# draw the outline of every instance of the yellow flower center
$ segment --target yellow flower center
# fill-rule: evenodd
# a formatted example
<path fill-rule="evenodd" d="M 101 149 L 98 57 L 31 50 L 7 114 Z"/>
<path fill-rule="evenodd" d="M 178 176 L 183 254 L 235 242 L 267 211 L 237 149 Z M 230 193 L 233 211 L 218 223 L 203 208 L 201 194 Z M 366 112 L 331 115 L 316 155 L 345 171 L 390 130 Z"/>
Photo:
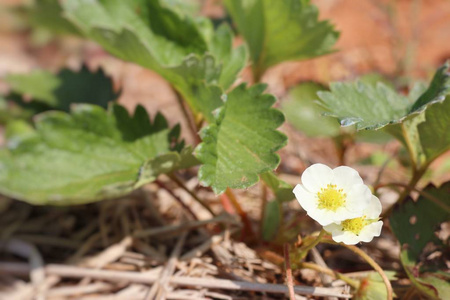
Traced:
<path fill-rule="evenodd" d="M 369 224 L 369 221 L 365 219 L 367 218 L 364 216 L 362 217 L 345 220 L 341 222 L 342 230 L 345 231 L 349 231 L 357 235 L 359 235 L 359 234 L 363 228 Z"/>
<path fill-rule="evenodd" d="M 344 206 L 346 201 L 346 195 L 342 189 L 337 189 L 337 185 L 329 184 L 325 188 L 321 188 L 317 194 L 318 200 L 318 208 L 321 209 L 332 210 L 330 211 L 336 212 L 338 208 Z"/>

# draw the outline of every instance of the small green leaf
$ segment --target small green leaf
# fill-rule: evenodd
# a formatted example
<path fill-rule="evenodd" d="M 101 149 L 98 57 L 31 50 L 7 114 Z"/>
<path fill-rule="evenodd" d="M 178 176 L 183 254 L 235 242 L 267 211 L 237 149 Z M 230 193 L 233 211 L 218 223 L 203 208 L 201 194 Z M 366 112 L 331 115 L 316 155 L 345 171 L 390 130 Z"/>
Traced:
<path fill-rule="evenodd" d="M 138 106 L 131 117 L 122 106 L 114 105 L 107 111 L 100 107 L 87 104 L 80 104 L 72 107 L 71 115 L 64 112 L 52 111 L 39 115 L 36 121 L 34 130 L 17 123 L 10 126 L 7 143 L 8 148 L 0 150 L 0 192 L 5 195 L 35 204 L 67 205 L 84 203 L 121 196 L 155 179 L 159 174 L 171 172 L 185 165 L 184 161 L 193 162 L 190 148 L 179 149 L 183 146 L 179 139 L 179 128 L 170 129 L 163 115 L 157 114 L 152 123 L 144 107 Z"/>
<path fill-rule="evenodd" d="M 388 86 L 380 82 L 376 86 L 362 82 L 350 83 L 331 83 L 331 92 L 317 92 L 324 106 L 328 111 L 325 114 L 339 119 L 342 126 L 347 126 L 355 124 L 357 130 L 369 129 L 374 130 L 379 129 L 390 124 L 400 123 L 408 117 L 419 113 L 427 108 L 427 106 L 443 100 L 450 86 L 450 76 L 446 72 L 448 68 L 448 63 L 438 69 L 434 77 L 427 90 L 412 102 L 410 98 L 399 94 Z"/>
<path fill-rule="evenodd" d="M 259 176 L 270 189 L 271 189 L 275 196 L 275 200 L 281 203 L 281 202 L 285 202 L 290 201 L 294 199 L 293 188 L 291 185 L 284 181 L 279 178 L 272 171 L 264 173 Z"/>
<path fill-rule="evenodd" d="M 313 137 L 318 137 L 322 136 L 329 137 L 333 137 L 340 134 L 340 127 L 338 122 L 333 118 L 322 116 L 323 109 L 317 104 L 316 100 L 318 100 L 317 92 L 326 90 L 326 88 L 318 83 L 310 82 L 306 82 L 298 85 L 290 91 L 287 100 L 283 103 L 282 110 L 285 113 L 287 121 L 291 123 L 295 128 L 303 132 L 308 136 Z"/>
<path fill-rule="evenodd" d="M 361 280 L 360 286 L 354 297 L 355 300 L 383 300 L 387 299 L 387 292 L 386 287 L 380 275 L 376 272 L 370 272 L 367 276 Z M 389 280 L 396 280 L 396 271 L 384 271 Z"/>
<path fill-rule="evenodd" d="M 120 94 L 114 91 L 112 79 L 106 76 L 102 69 L 92 72 L 88 70 L 84 65 L 81 70 L 77 72 L 67 69 L 63 69 L 56 75 L 46 71 L 35 71 L 28 74 L 13 74 L 6 77 L 5 80 L 11 86 L 12 94 L 8 97 L 22 107 L 26 109 L 32 110 L 36 113 L 52 109 L 60 110 L 68 112 L 72 104 L 77 103 L 86 103 L 95 104 L 106 108 L 109 102 L 116 100 Z M 31 97 L 31 101 L 23 101 L 23 96 Z"/>
<path fill-rule="evenodd" d="M 216 194 L 222 193 L 227 187 L 234 188 L 245 188 L 257 183 L 259 174 L 275 169 L 279 165 L 280 158 L 275 152 L 286 144 L 286 136 L 275 129 L 285 121 L 282 113 L 270 107 L 275 103 L 275 98 L 267 94 L 262 94 L 266 85 L 256 85 L 248 89 L 242 84 L 229 93 L 224 105 L 217 113 L 216 121 L 201 131 L 202 143 L 196 148 L 196 156 L 203 163 L 199 171 L 199 179 L 207 186 L 211 186 Z"/>
<path fill-rule="evenodd" d="M 269 67 L 284 61 L 293 60 L 307 59 L 332 52 L 332 47 L 340 34 L 326 21 L 318 21 L 318 9 L 307 0 L 226 0 L 225 3 L 239 31 L 245 39 L 248 45 L 255 73 L 259 76 Z"/>
<path fill-rule="evenodd" d="M 265 207 L 263 219 L 262 236 L 264 240 L 268 241 L 273 239 L 277 233 L 279 229 L 281 221 L 281 203 L 275 200 L 276 201 L 271 201 L 267 202 Z"/>

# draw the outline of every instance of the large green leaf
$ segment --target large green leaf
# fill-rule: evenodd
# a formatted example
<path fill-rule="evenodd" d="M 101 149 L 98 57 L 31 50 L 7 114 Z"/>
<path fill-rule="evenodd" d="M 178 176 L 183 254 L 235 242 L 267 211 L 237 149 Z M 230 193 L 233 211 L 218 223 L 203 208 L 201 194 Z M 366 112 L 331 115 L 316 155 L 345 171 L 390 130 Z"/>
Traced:
<path fill-rule="evenodd" d="M 87 37 L 93 39 L 114 55 L 122 59 L 133 62 L 157 72 L 170 82 L 187 101 L 194 113 L 201 114 L 208 120 L 212 120 L 212 111 L 222 105 L 220 88 L 227 89 L 234 79 L 237 73 L 245 66 L 245 51 L 243 47 L 232 49 L 232 32 L 228 29 L 220 29 L 216 32 L 219 42 L 212 38 L 213 33 L 208 36 L 204 32 L 213 30 L 210 21 L 195 22 L 190 16 L 181 16 L 168 8 L 161 5 L 158 0 L 137 1 L 139 6 L 135 8 L 136 1 L 129 2 L 118 0 L 103 1 L 97 0 L 73 0 L 63 2 L 65 14 Z M 217 56 L 219 49 L 222 54 Z M 217 91 L 211 93 L 212 88 Z M 206 94 L 209 98 L 204 99 Z"/>
<path fill-rule="evenodd" d="M 428 108 L 425 113 L 425 121 L 419 124 L 417 127 L 420 138 L 420 143 L 428 161 L 431 161 L 446 151 L 450 149 L 450 135 L 449 131 L 450 123 L 450 98 L 448 95 L 446 99 L 442 104 L 435 104 Z"/>
<path fill-rule="evenodd" d="M 426 111 L 419 114 L 410 116 L 403 120 L 401 124 L 396 124 L 386 127 L 386 131 L 394 136 L 401 141 L 404 145 L 410 149 L 411 155 L 419 167 L 424 164 L 428 164 L 444 152 L 450 149 L 450 136 L 448 133 L 448 125 L 450 121 L 450 101 L 448 96 L 442 103 L 437 103 L 428 107 Z"/>
<path fill-rule="evenodd" d="M 390 223 L 393 231 L 400 243 L 402 248 L 400 259 L 408 276 L 416 287 L 425 294 L 434 299 L 442 298 L 445 294 L 439 292 L 449 289 L 450 284 L 442 279 L 435 262 L 431 265 L 427 265 L 427 259 L 426 246 L 433 244 L 439 249 L 445 247 L 443 243 L 436 236 L 434 232 L 438 230 L 441 223 L 450 219 L 450 213 L 440 205 L 432 201 L 425 196 L 421 196 L 416 203 L 411 199 L 395 208 L 390 218 Z M 447 207 L 450 207 L 450 182 L 442 184 L 439 188 L 429 185 L 423 191 Z M 445 268 L 445 262 L 441 266 Z"/>
<path fill-rule="evenodd" d="M 199 171 L 199 177 L 202 183 L 213 188 L 215 193 L 222 193 L 227 187 L 234 188 L 243 188 L 251 186 L 258 181 L 258 175 L 276 168 L 279 163 L 280 159 L 275 152 L 286 144 L 286 136 L 276 130 L 284 121 L 284 117 L 281 112 L 270 107 L 276 102 L 274 97 L 263 93 L 266 85 L 256 85 L 248 89 L 242 84 L 229 93 L 223 107 L 218 111 L 215 121 L 201 131 L 202 143 L 196 148 L 196 156 L 203 163 Z"/>
<path fill-rule="evenodd" d="M 318 99 L 317 92 L 326 90 L 326 88 L 318 83 L 310 82 L 304 82 L 289 91 L 288 98 L 283 102 L 282 111 L 285 113 L 287 121 L 293 125 L 297 129 L 303 132 L 310 137 L 316 137 L 320 136 L 331 137 L 338 136 L 341 132 L 338 122 L 333 118 L 322 116 L 323 109 L 316 102 Z"/>
<path fill-rule="evenodd" d="M 181 167 L 187 167 L 185 163 L 193 161 L 190 148 L 183 148 L 183 143 L 178 140 L 180 131 L 178 126 L 170 129 L 164 117 L 157 113 L 152 123 L 144 107 L 138 106 L 131 117 L 122 106 L 114 105 L 107 111 L 97 105 L 79 104 L 72 107 L 71 114 L 55 111 L 47 112 L 38 116 L 35 124 L 36 130 L 27 125 L 14 123 L 7 129 L 8 138 L 7 142 L 8 148 L 0 150 L 0 192 L 8 196 L 35 204 L 45 204 L 60 205 L 77 204 L 121 196 L 155 179 L 159 174 L 169 172 Z"/>
<path fill-rule="evenodd" d="M 32 72 L 28 74 L 11 74 L 4 79 L 11 87 L 11 93 L 8 97 L 21 107 L 31 110 L 36 113 L 52 109 L 60 110 L 68 112 L 72 103 L 86 103 L 95 104 L 106 108 L 109 102 L 116 100 L 119 94 L 114 91 L 112 79 L 106 76 L 102 69 L 92 72 L 88 70 L 86 66 L 83 66 L 80 71 L 76 72 L 68 69 L 63 69 L 55 75 L 49 72 L 40 70 Z M 23 100 L 24 95 L 32 99 L 28 101 Z"/>
<path fill-rule="evenodd" d="M 269 67 L 284 61 L 306 59 L 329 53 L 340 34 L 326 21 L 318 21 L 318 10 L 315 6 L 311 5 L 309 0 L 226 0 L 225 3 L 239 31 L 245 39 L 248 45 L 253 63 L 254 72 L 259 76 Z"/>
<path fill-rule="evenodd" d="M 347 126 L 356 124 L 356 130 L 369 129 L 379 129 L 387 125 L 402 122 L 405 118 L 423 111 L 429 105 L 443 100 L 449 89 L 450 83 L 450 75 L 447 73 L 448 63 L 438 69 L 427 90 L 415 99 L 399 94 L 390 87 L 380 82 L 376 85 L 361 82 L 349 83 L 330 83 L 331 92 L 317 92 L 324 106 L 328 110 L 325 114 L 339 119 L 342 126 Z"/>

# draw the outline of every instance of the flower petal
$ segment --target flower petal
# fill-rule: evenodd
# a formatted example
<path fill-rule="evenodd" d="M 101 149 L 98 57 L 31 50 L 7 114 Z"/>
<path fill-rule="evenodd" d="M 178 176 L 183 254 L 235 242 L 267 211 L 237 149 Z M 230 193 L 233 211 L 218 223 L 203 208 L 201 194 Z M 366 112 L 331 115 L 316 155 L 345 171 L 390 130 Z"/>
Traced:
<path fill-rule="evenodd" d="M 370 224 L 364 227 L 361 231 L 359 235 L 360 241 L 364 242 L 368 242 L 372 241 L 374 237 L 376 237 L 380 236 L 383 224 L 383 222 L 382 221 L 378 221 Z"/>
<path fill-rule="evenodd" d="M 362 184 L 356 184 L 358 185 L 353 185 L 350 189 L 347 194 L 346 204 L 346 208 L 350 211 L 355 212 L 362 212 L 368 207 L 370 202 L 372 198 L 372 194 L 370 190 L 366 185 Z"/>
<path fill-rule="evenodd" d="M 346 244 L 349 245 L 354 245 L 360 242 L 359 237 L 353 233 L 348 231 L 343 231 L 342 234 L 332 236 L 332 239 L 337 242 L 341 242 Z"/>
<path fill-rule="evenodd" d="M 381 214 L 382 210 L 381 202 L 380 201 L 376 196 L 372 195 L 371 201 L 370 201 L 368 206 L 364 211 L 365 216 L 366 214 L 367 219 L 375 219 L 379 218 L 380 214 Z"/>
<path fill-rule="evenodd" d="M 342 226 L 339 224 L 335 223 L 331 223 L 331 224 L 324 226 L 324 230 L 332 234 L 333 235 L 337 235 L 342 234 Z"/>
<path fill-rule="evenodd" d="M 299 184 L 297 184 L 294 189 L 293 192 L 294 193 L 296 198 L 303 209 L 307 211 L 314 209 L 317 207 L 316 198 L 315 200 L 315 195 L 305 189 L 303 185 Z"/>
<path fill-rule="evenodd" d="M 345 166 L 341 166 L 332 170 L 333 174 L 333 184 L 335 184 L 340 188 L 344 190 L 344 192 L 348 192 L 353 185 L 356 185 L 363 184 L 363 181 L 358 172 L 352 168 Z"/>
<path fill-rule="evenodd" d="M 332 182 L 333 174 L 332 169 L 325 165 L 321 164 L 314 164 L 307 168 L 303 173 L 301 177 L 302 183 L 304 185 L 305 189 L 313 193 L 315 193 L 320 190 L 320 188 L 324 187 Z"/>
<path fill-rule="evenodd" d="M 334 222 L 335 213 L 325 210 L 316 208 L 308 211 L 308 215 L 320 224 L 320 225 L 325 226 Z"/>
<path fill-rule="evenodd" d="M 365 214 L 364 213 L 363 211 L 351 211 L 346 208 L 348 207 L 344 207 L 336 211 L 334 218 L 334 222 L 338 222 L 343 221 L 348 219 L 352 219 L 361 217 Z"/>

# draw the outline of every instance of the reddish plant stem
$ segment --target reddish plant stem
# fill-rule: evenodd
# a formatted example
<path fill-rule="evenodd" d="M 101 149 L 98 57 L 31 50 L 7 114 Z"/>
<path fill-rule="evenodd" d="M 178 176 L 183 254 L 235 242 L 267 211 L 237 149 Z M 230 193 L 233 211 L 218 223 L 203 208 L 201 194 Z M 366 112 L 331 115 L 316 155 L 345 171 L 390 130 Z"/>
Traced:
<path fill-rule="evenodd" d="M 285 261 L 286 277 L 286 282 L 289 292 L 289 294 L 290 300 L 295 300 L 295 296 L 293 279 L 291 266 L 290 262 L 289 249 L 289 244 L 285 243 L 284 246 L 284 257 Z"/>
<path fill-rule="evenodd" d="M 227 188 L 224 194 L 221 195 L 221 197 L 227 197 L 233 206 L 235 210 L 241 218 L 242 221 L 244 226 L 242 234 L 243 234 L 243 238 L 246 236 L 253 238 L 255 235 L 251 225 L 251 223 L 246 213 L 242 208 L 236 198 L 234 194 L 230 188 Z"/>

